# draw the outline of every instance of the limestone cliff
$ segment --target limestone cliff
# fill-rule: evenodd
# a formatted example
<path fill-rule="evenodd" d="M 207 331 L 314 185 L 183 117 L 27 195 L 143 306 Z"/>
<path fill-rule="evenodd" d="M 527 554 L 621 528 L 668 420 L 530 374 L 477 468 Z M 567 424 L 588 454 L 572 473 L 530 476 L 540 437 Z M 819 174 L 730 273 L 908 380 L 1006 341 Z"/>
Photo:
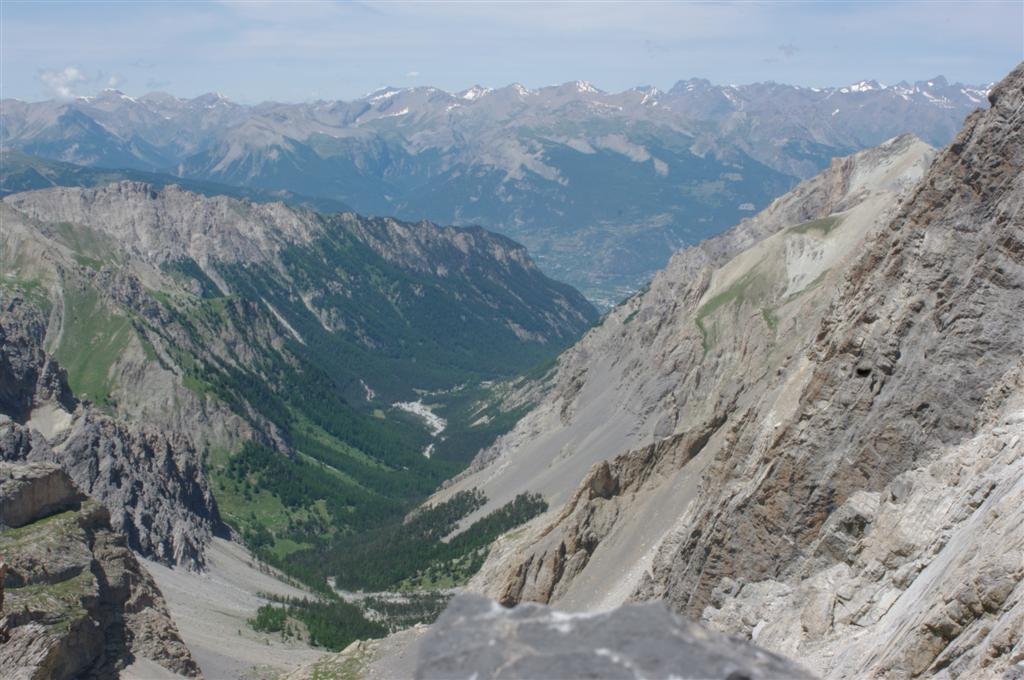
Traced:
<path fill-rule="evenodd" d="M 544 401 L 493 447 L 481 453 L 467 472 L 447 487 L 445 494 L 476 486 L 482 488 L 497 507 L 525 488 L 544 492 L 553 506 L 567 501 L 593 464 L 634 448 L 645 447 L 715 419 L 717 404 L 730 404 L 737 394 L 754 394 L 753 383 L 779 385 L 775 371 L 782 363 L 792 368 L 809 345 L 845 266 L 874 230 L 891 217 L 901 197 L 921 178 L 934 152 L 913 137 L 901 137 L 879 147 L 833 163 L 830 169 L 775 201 L 767 210 L 720 236 L 676 254 L 667 269 L 656 276 L 648 290 L 624 303 L 559 359 L 553 386 Z"/>

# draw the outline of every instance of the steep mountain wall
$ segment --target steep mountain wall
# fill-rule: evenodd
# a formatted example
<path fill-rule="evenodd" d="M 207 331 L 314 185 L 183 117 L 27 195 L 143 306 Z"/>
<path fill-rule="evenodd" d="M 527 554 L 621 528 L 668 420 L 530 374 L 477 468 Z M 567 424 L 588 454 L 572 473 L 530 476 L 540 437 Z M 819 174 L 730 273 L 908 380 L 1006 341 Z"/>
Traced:
<path fill-rule="evenodd" d="M 995 677 L 1024 657 L 1021 636 L 1024 559 L 1021 525 L 1021 357 L 1024 353 L 1024 71 L 1022 65 L 990 93 L 991 110 L 975 113 L 902 202 L 851 230 L 853 211 L 788 226 L 696 279 L 675 278 L 670 267 L 629 309 L 630 323 L 614 315 L 563 358 L 562 368 L 593 339 L 640 321 L 650 329 L 635 371 L 644 381 L 662 377 L 671 427 L 610 452 L 572 436 L 570 446 L 610 461 L 595 465 L 567 504 L 496 546 L 474 586 L 509 603 L 531 599 L 587 609 L 633 599 L 665 598 L 677 610 L 806 660 L 813 670 L 834 677 L 934 674 Z M 544 417 L 574 419 L 594 408 L 590 422 L 604 424 L 634 398 L 612 381 L 614 397 L 595 409 L 586 391 L 597 366 L 621 362 L 619 354 L 594 352 L 582 362 L 575 385 L 527 417 L 490 464 L 473 474 L 483 484 L 499 484 L 520 467 L 530 471 L 525 482 L 563 499 L 575 481 L 544 486 L 561 463 L 558 446 L 541 447 L 532 457 L 529 425 Z M 851 236 L 833 251 L 810 239 L 828 240 Z M 875 172 L 891 164 L 880 157 Z"/>
<path fill-rule="evenodd" d="M 770 208 L 719 237 L 676 254 L 668 268 L 654 279 L 649 290 L 624 303 L 560 358 L 554 386 L 547 398 L 445 490 L 444 494 L 478 486 L 498 505 L 525 489 L 542 491 L 554 505 L 565 502 L 593 464 L 632 448 L 649 445 L 714 417 L 714 409 L 731 403 L 741 393 L 753 394 L 752 382 L 776 384 L 775 365 L 784 360 L 792 364 L 809 342 L 845 263 L 879 224 L 891 216 L 901 195 L 921 177 L 934 152 L 919 140 L 903 136 L 884 146 L 835 162 L 829 170 L 774 202 Z"/>
<path fill-rule="evenodd" d="M 676 565 L 669 590 L 680 596 L 686 591 L 685 606 L 692 610 L 705 604 L 713 564 L 721 577 L 730 566 L 756 570 L 754 554 L 725 557 L 731 542 L 742 542 L 776 556 L 777 569 L 798 556 L 801 544 L 809 543 L 831 512 L 858 490 L 877 491 L 922 459 L 933 456 L 943 447 L 961 443 L 975 433 L 986 398 L 1017 364 L 1024 350 L 1022 217 L 1024 154 L 1024 66 L 992 91 L 993 109 L 973 115 L 955 141 L 938 158 L 898 214 L 854 262 L 816 336 L 810 359 L 814 364 L 789 423 L 783 423 L 757 455 L 768 474 L 745 494 L 744 514 L 733 513 L 732 527 L 713 521 L 722 510 L 705 506 L 695 524 L 706 529 L 670 561 Z M 704 486 L 724 496 L 731 465 L 722 461 L 718 480 L 709 475 Z M 710 547 L 708 556 L 680 570 L 683 555 Z"/>

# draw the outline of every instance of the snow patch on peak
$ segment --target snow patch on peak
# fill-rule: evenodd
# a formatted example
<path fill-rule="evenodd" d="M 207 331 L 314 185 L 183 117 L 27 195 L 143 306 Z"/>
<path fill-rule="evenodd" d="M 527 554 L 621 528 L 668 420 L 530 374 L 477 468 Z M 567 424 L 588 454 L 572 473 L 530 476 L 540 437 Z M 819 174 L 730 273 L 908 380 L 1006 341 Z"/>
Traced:
<path fill-rule="evenodd" d="M 642 90 L 643 96 L 641 101 L 641 105 L 651 103 L 651 105 L 657 105 L 657 99 L 662 93 L 657 87 L 650 87 Z"/>
<path fill-rule="evenodd" d="M 365 96 L 367 100 L 373 102 L 377 102 L 389 99 L 400 93 L 401 89 L 389 88 L 385 87 L 374 91 Z"/>
<path fill-rule="evenodd" d="M 952 104 L 947 97 L 939 96 L 935 96 L 926 91 L 921 91 L 921 94 L 932 103 L 943 108 L 953 108 Z"/>
<path fill-rule="evenodd" d="M 226 96 L 219 92 L 210 92 L 198 96 L 193 101 L 200 104 L 204 104 L 208 108 L 212 108 L 218 105 L 229 103 Z"/>
<path fill-rule="evenodd" d="M 474 86 L 458 94 L 461 99 L 472 101 L 484 96 L 492 91 L 490 88 L 486 88 L 475 84 Z"/>
<path fill-rule="evenodd" d="M 991 85 L 983 89 L 969 88 L 961 88 L 961 93 L 972 102 L 978 104 L 984 104 L 986 101 L 992 86 Z"/>
<path fill-rule="evenodd" d="M 869 81 L 863 80 L 848 86 L 851 92 L 866 92 L 885 89 L 881 84 L 873 80 Z"/>
<path fill-rule="evenodd" d="M 132 97 L 127 95 L 121 91 L 113 88 L 104 88 L 99 94 L 94 97 L 78 97 L 78 99 L 83 99 L 87 101 L 98 99 L 118 99 L 135 103 L 137 100 Z"/>

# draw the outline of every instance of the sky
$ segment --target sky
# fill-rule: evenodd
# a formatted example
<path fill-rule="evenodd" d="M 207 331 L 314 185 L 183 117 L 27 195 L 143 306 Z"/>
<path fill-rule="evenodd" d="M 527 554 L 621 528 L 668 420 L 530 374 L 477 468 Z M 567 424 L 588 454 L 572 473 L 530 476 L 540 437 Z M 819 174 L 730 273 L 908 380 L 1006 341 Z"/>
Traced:
<path fill-rule="evenodd" d="M 429 85 L 456 92 L 475 84 L 496 88 L 516 81 L 530 88 L 584 79 L 605 90 L 618 91 L 643 84 L 669 89 L 677 80 L 700 76 L 721 84 L 766 81 L 821 87 L 874 78 L 884 83 L 927 79 L 937 75 L 974 85 L 997 81 L 1024 58 L 1024 0 L 1001 2 L 626 2 L 219 2 L 73 2 L 1 0 L 0 5 L 0 96 L 31 100 L 87 95 L 111 86 L 134 96 L 156 90 L 189 97 L 215 90 L 239 102 L 352 99 L 384 86 Z"/>

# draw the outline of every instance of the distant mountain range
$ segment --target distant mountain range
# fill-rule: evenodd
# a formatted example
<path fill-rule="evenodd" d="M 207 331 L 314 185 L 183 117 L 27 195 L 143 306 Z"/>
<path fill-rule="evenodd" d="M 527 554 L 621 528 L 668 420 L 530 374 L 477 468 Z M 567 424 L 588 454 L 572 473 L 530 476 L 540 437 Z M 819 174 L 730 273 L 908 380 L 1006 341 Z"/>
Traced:
<path fill-rule="evenodd" d="M 228 196 L 257 203 L 280 202 L 325 213 L 350 212 L 350 208 L 342 202 L 328 198 L 302 196 L 286 190 L 271 190 L 255 189 L 200 180 L 192 180 L 164 173 L 151 172 L 129 168 L 118 169 L 86 166 L 32 156 L 8 149 L 4 153 L 3 166 L 0 170 L 0 197 L 15 193 L 55 187 L 98 187 L 121 181 L 130 181 L 146 183 L 156 188 L 163 188 L 172 184 L 204 196 Z"/>
<path fill-rule="evenodd" d="M 969 111 L 984 106 L 988 88 L 935 79 L 885 86 L 874 81 L 823 89 L 768 83 L 724 87 L 699 79 L 681 81 L 667 91 L 645 86 L 611 94 L 582 81 L 532 90 L 516 84 L 493 90 L 477 86 L 455 94 L 430 87 L 384 88 L 357 100 L 240 105 L 214 93 L 186 100 L 158 92 L 135 98 L 111 89 L 92 97 L 31 103 L 4 99 L 0 121 L 0 141 L 5 149 L 78 165 L 163 173 L 190 179 L 341 202 L 360 212 L 460 225 L 478 224 L 507 234 L 526 244 L 547 274 L 574 284 L 600 305 L 609 305 L 644 283 L 675 249 L 710 236 L 756 212 L 792 186 L 822 169 L 832 158 L 874 145 L 909 131 L 935 146 L 949 142 Z"/>

